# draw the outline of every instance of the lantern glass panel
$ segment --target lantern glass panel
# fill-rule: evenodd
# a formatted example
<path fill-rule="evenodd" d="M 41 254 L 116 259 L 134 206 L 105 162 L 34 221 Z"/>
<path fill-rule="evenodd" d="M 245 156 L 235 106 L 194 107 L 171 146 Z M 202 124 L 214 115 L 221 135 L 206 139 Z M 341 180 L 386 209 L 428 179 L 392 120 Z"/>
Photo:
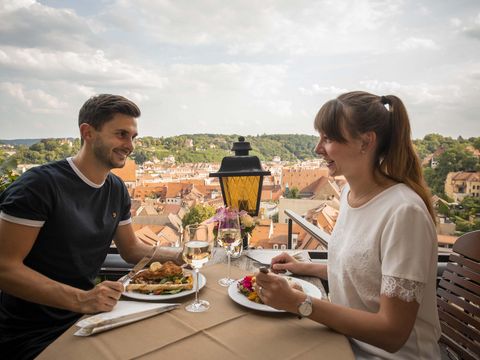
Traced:
<path fill-rule="evenodd" d="M 259 196 L 260 176 L 234 176 L 232 177 L 222 177 L 221 179 L 223 186 L 227 206 L 246 211 L 251 215 L 256 215 L 257 200 Z"/>

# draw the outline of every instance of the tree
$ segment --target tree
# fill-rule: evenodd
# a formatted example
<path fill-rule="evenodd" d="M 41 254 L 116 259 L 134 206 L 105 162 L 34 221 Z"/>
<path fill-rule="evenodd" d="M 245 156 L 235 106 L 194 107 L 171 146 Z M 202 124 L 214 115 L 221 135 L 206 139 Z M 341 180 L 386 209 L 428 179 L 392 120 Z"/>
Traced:
<path fill-rule="evenodd" d="M 148 157 L 145 152 L 146 151 L 140 150 L 136 150 L 134 154 L 133 153 L 134 160 L 137 165 L 143 164 L 146 160 L 147 162 Z"/>
<path fill-rule="evenodd" d="M 291 199 L 299 199 L 299 189 L 295 187 L 292 188 L 285 192 L 285 197 Z"/>
<path fill-rule="evenodd" d="M 207 205 L 197 204 L 189 210 L 182 220 L 182 224 L 185 228 L 185 226 L 195 224 L 199 224 L 215 215 L 216 210 L 213 206 Z"/>
<path fill-rule="evenodd" d="M 466 145 L 457 143 L 457 144 L 450 146 L 444 153 L 439 156 L 437 168 L 433 169 L 428 168 L 424 169 L 424 175 L 427 182 L 433 193 L 444 197 L 444 183 L 449 172 L 466 171 L 475 171 L 478 166 L 478 159 L 465 149 Z"/>
<path fill-rule="evenodd" d="M 480 137 L 476 137 L 478 138 L 474 138 L 472 142 L 472 145 L 478 150 L 480 150 Z"/>
<path fill-rule="evenodd" d="M 460 204 L 463 206 L 465 213 L 466 211 L 467 218 L 470 216 L 475 216 L 475 215 L 480 213 L 480 198 L 473 197 L 471 196 L 467 196 L 462 200 Z"/>
<path fill-rule="evenodd" d="M 12 183 L 20 176 L 15 174 L 11 171 L 7 171 L 5 174 L 0 176 L 0 194 Z"/>

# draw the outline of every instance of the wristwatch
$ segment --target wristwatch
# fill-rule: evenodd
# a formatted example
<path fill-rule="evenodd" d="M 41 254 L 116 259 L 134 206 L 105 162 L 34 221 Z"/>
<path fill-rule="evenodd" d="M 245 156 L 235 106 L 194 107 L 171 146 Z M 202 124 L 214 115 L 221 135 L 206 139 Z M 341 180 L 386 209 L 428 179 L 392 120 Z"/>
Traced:
<path fill-rule="evenodd" d="M 301 303 L 298 306 L 298 310 L 299 318 L 306 317 L 310 316 L 312 314 L 313 310 L 312 300 L 310 296 L 308 295 L 307 295 L 305 300 Z"/>

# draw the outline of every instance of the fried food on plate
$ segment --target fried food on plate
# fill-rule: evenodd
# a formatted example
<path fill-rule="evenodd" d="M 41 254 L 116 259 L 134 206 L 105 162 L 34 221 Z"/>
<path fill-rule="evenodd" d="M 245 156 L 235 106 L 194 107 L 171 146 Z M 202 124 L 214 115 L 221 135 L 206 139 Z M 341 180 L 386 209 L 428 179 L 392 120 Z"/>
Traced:
<path fill-rule="evenodd" d="M 184 271 L 181 267 L 170 261 L 166 261 L 163 265 L 157 262 L 152 263 L 148 269 L 140 272 L 134 276 L 129 284 L 126 288 L 127 291 L 158 295 L 174 294 L 185 290 L 189 290 L 193 288 L 193 278 L 191 273 L 184 273 Z"/>

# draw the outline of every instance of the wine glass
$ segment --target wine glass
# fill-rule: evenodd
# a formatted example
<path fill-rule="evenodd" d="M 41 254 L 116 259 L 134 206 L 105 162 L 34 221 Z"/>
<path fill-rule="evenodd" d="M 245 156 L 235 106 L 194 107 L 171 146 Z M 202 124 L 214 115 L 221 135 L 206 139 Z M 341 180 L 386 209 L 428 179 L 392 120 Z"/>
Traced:
<path fill-rule="evenodd" d="M 199 224 L 186 226 L 183 235 L 183 252 L 182 254 L 183 260 L 194 268 L 196 278 L 195 293 L 195 300 L 185 307 L 188 312 L 202 312 L 207 310 L 210 305 L 208 301 L 198 299 L 198 293 L 200 284 L 199 281 L 199 269 L 210 260 L 213 246 L 213 238 L 209 236 L 207 225 Z"/>
<path fill-rule="evenodd" d="M 224 213 L 223 218 L 219 222 L 218 232 L 217 236 L 217 240 L 220 245 L 225 248 L 227 254 L 228 262 L 228 274 L 226 278 L 222 278 L 217 282 L 222 286 L 227 287 L 236 280 L 230 279 L 231 256 L 236 246 L 240 245 L 241 241 L 241 233 L 238 212 L 228 209 Z"/>

